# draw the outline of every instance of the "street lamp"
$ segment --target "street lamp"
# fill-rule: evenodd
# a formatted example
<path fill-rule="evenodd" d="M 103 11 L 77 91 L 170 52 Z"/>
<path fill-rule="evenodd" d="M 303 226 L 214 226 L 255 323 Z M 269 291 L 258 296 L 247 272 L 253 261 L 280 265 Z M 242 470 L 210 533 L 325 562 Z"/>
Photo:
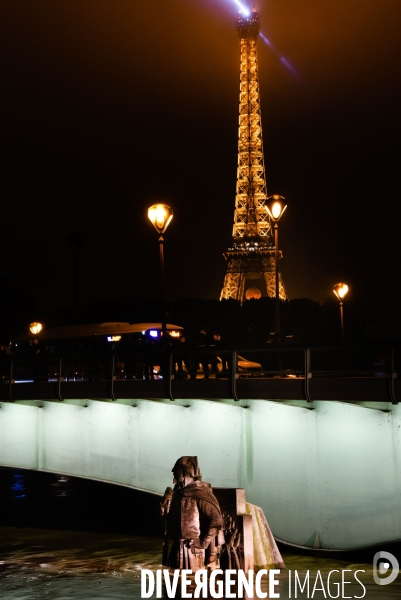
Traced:
<path fill-rule="evenodd" d="M 173 216 L 173 211 L 168 205 L 160 203 L 152 206 L 148 209 L 148 217 L 154 226 L 159 236 L 160 259 L 161 273 L 161 286 L 162 308 L 162 335 L 165 336 L 166 326 L 165 288 L 164 265 L 164 240 L 163 235 L 167 228 Z"/>
<path fill-rule="evenodd" d="M 346 295 L 348 292 L 349 288 L 347 284 L 343 283 L 339 283 L 334 286 L 333 291 L 335 295 L 336 295 L 340 302 L 340 309 L 341 331 L 341 338 L 343 342 L 344 340 L 344 329 L 343 306 L 343 300 Z"/>
<path fill-rule="evenodd" d="M 274 223 L 275 262 L 275 296 L 276 300 L 275 305 L 275 312 L 276 332 L 278 341 L 280 341 L 281 330 L 280 321 L 280 305 L 279 282 L 279 270 L 278 266 L 280 255 L 279 257 L 278 236 L 278 222 L 287 207 L 284 197 L 278 195 L 274 195 L 269 197 L 265 205 L 266 210 L 269 216 Z"/>
<path fill-rule="evenodd" d="M 33 335 L 37 335 L 38 334 L 42 331 L 43 327 L 43 326 L 41 323 L 37 322 L 32 322 L 29 327 L 30 331 Z"/>

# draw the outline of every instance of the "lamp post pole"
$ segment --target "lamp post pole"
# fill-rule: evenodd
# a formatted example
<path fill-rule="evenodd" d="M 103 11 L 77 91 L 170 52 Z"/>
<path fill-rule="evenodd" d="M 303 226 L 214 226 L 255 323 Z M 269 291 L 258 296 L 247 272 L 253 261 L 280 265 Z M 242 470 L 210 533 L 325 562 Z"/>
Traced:
<path fill-rule="evenodd" d="M 280 255 L 279 251 L 278 234 L 278 222 L 287 207 L 284 203 L 286 198 L 278 195 L 274 195 L 269 197 L 265 206 L 267 212 L 270 218 L 274 223 L 275 262 L 275 325 L 277 341 L 280 342 L 281 333 L 280 310 L 280 297 L 279 264 Z"/>
<path fill-rule="evenodd" d="M 161 274 L 161 288 L 162 310 L 162 335 L 165 336 L 166 326 L 166 311 L 165 288 L 165 281 L 164 258 L 164 239 L 162 234 L 159 237 L 160 260 Z"/>
<path fill-rule="evenodd" d="M 343 306 L 343 302 L 344 301 L 340 300 L 340 314 L 341 332 L 341 338 L 343 342 L 344 340 L 344 321 Z"/>
<path fill-rule="evenodd" d="M 161 297 L 162 309 L 161 322 L 162 336 L 164 336 L 167 328 L 166 317 L 165 285 L 164 254 L 164 239 L 163 235 L 172 219 L 173 213 L 172 209 L 167 205 L 159 203 L 152 206 L 148 209 L 148 217 L 154 226 L 159 235 L 160 264 L 161 272 Z"/>
<path fill-rule="evenodd" d="M 344 341 L 344 323 L 343 304 L 343 300 L 349 289 L 348 285 L 344 283 L 339 283 L 334 286 L 333 291 L 339 300 L 340 308 L 340 313 L 341 335 L 341 340 Z"/>
<path fill-rule="evenodd" d="M 279 284 L 279 270 L 278 266 L 279 262 L 278 234 L 278 221 L 275 221 L 274 226 L 275 252 L 275 326 L 277 337 L 277 339 L 280 343 L 281 333 L 280 310 Z"/>

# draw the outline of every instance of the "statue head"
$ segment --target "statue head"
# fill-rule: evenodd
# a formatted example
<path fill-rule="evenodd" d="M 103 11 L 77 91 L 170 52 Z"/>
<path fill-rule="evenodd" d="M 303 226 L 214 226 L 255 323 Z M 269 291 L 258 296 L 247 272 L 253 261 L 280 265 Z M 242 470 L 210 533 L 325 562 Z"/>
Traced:
<path fill-rule="evenodd" d="M 177 460 L 172 470 L 174 477 L 174 483 L 177 483 L 184 487 L 194 481 L 203 479 L 199 469 L 197 456 L 183 456 Z"/>

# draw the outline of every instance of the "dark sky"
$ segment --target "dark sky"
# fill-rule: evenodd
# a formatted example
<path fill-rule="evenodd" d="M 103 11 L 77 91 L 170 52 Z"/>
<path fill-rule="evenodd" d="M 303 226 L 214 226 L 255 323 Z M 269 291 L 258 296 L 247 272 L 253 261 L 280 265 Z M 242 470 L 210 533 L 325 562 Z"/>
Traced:
<path fill-rule="evenodd" d="M 227 265 L 221 253 L 231 244 L 236 179 L 239 82 L 239 44 L 235 29 L 237 8 L 232 0 L 5 0 L 0 4 L 0 51 L 2 88 L 1 165 L 3 269 L 42 304 L 72 305 L 72 255 L 65 242 L 66 235 L 75 230 L 85 238 L 79 257 L 79 302 L 132 294 L 155 298 L 159 292 L 159 261 L 157 235 L 147 218 L 147 207 L 159 200 L 170 203 L 175 214 L 166 236 L 167 297 L 219 297 Z M 401 4 L 399 0 L 260 0 L 255 4 L 260 14 L 262 31 L 275 49 L 258 39 L 258 53 L 266 172 L 268 193 L 284 195 L 289 206 L 280 224 L 280 245 L 284 256 L 281 266 L 289 298 L 308 297 L 320 301 L 332 296 L 332 285 L 343 280 L 351 286 L 349 297 L 390 322 L 398 317 L 400 161 L 400 114 Z M 287 69 L 279 57 L 289 60 L 294 70 Z"/>

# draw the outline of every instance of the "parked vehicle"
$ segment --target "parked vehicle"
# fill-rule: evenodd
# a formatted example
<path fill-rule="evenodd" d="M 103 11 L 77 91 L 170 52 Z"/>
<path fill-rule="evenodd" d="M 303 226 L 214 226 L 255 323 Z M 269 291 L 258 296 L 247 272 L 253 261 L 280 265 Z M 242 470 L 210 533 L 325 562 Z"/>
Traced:
<path fill-rule="evenodd" d="M 262 366 L 259 362 L 250 361 L 243 357 L 239 355 L 238 356 L 238 371 L 247 373 L 252 372 L 260 372 L 262 368 Z"/>

